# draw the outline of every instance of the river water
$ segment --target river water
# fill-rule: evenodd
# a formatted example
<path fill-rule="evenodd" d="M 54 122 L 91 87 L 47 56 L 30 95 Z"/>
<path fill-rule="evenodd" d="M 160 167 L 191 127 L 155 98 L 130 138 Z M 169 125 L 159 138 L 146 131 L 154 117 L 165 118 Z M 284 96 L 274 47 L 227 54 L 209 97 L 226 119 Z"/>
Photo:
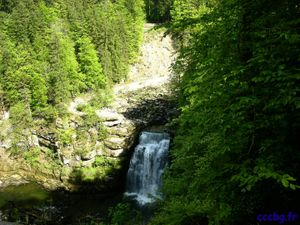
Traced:
<path fill-rule="evenodd" d="M 99 222 L 103 221 L 107 218 L 108 210 L 122 200 L 122 193 L 112 193 L 108 195 L 92 194 L 91 193 L 85 194 L 81 193 L 73 194 L 61 191 L 49 192 L 38 185 L 33 183 L 29 183 L 18 186 L 10 187 L 0 190 L 0 225 L 1 221 L 18 222 L 22 224 L 53 225 L 71 225 L 84 224 L 85 221 L 90 221 L 91 218 L 97 218 Z"/>

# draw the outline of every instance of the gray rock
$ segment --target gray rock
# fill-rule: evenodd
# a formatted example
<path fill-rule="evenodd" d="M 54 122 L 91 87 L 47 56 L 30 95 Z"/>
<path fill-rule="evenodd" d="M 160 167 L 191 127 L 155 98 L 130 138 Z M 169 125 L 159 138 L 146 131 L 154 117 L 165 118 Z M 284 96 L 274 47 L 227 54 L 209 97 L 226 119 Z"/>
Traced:
<path fill-rule="evenodd" d="M 121 137 L 125 137 L 129 135 L 130 135 L 130 134 L 126 128 L 118 127 L 111 127 L 113 128 L 108 128 L 108 130 L 107 130 L 110 135 L 115 135 Z"/>
<path fill-rule="evenodd" d="M 32 135 L 30 139 L 29 144 L 32 146 L 39 146 L 39 140 L 37 136 L 38 135 Z"/>
<path fill-rule="evenodd" d="M 64 165 L 70 165 L 71 163 L 71 159 L 67 158 L 63 156 L 62 157 L 62 161 Z"/>
<path fill-rule="evenodd" d="M 90 160 L 94 158 L 95 158 L 95 157 L 97 154 L 97 150 L 94 150 L 92 151 L 82 155 L 81 158 L 83 161 Z"/>
<path fill-rule="evenodd" d="M 4 140 L 2 143 L 0 140 L 0 147 L 4 149 L 9 149 L 11 146 L 11 140 L 10 139 L 6 139 L 8 140 Z"/>
<path fill-rule="evenodd" d="M 124 155 L 125 151 L 124 149 L 119 149 L 115 150 L 110 150 L 109 152 L 109 156 L 116 158 L 120 157 L 120 156 Z"/>
<path fill-rule="evenodd" d="M 21 176 L 17 174 L 12 175 L 3 177 L 0 178 L 0 188 L 4 188 L 10 186 L 17 186 L 19 185 L 28 183 L 28 181 L 27 181 Z"/>
<path fill-rule="evenodd" d="M 126 147 L 125 144 L 126 146 L 125 138 L 121 138 L 117 136 L 112 136 L 108 138 L 109 139 L 104 140 L 104 145 L 108 148 L 114 150 L 115 150 Z"/>
<path fill-rule="evenodd" d="M 105 121 L 112 121 L 123 120 L 122 115 L 121 115 L 116 112 L 106 108 L 99 110 L 96 111 L 97 116 L 104 120 Z"/>
<path fill-rule="evenodd" d="M 111 121 L 103 122 L 103 125 L 109 127 L 113 127 L 118 125 L 122 123 L 122 121 L 121 120 L 117 120 L 115 121 Z"/>
<path fill-rule="evenodd" d="M 82 166 L 87 167 L 92 167 L 92 165 L 95 161 L 95 158 L 92 158 L 92 159 L 85 161 L 80 162 L 82 163 Z"/>

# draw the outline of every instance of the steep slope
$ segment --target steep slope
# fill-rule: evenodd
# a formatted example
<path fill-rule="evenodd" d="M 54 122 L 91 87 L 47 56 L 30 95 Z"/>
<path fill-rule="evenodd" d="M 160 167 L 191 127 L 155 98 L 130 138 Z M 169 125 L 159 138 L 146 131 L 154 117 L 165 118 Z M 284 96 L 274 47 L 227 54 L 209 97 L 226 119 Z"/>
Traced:
<path fill-rule="evenodd" d="M 154 25 L 146 25 L 144 40 L 137 63 L 131 66 L 127 82 L 113 86 L 113 99 L 105 108 L 98 108 L 94 106 L 95 99 L 93 93 L 89 93 L 79 96 L 66 106 L 68 113 L 67 118 L 57 118 L 53 127 L 38 127 L 28 139 L 32 139 L 36 149 L 42 149 L 40 153 L 32 152 L 25 154 L 25 159 L 13 159 L 6 154 L 6 149 L 10 147 L 10 138 L 4 134 L 1 147 L 2 154 L 0 158 L 3 171 L 0 167 L 0 186 L 12 185 L 33 180 L 50 189 L 61 187 L 72 190 L 77 190 L 83 186 L 94 188 L 91 184 L 95 184 L 99 190 L 112 190 L 112 188 L 119 187 L 120 177 L 124 173 L 123 169 L 130 155 L 130 149 L 134 143 L 140 130 L 152 124 L 165 124 L 176 111 L 169 87 L 169 82 L 172 74 L 169 69 L 175 57 L 171 38 L 168 36 L 164 37 L 164 30 L 152 30 L 146 27 L 154 27 Z M 2 120 L 1 125 L 9 126 L 9 121 Z"/>

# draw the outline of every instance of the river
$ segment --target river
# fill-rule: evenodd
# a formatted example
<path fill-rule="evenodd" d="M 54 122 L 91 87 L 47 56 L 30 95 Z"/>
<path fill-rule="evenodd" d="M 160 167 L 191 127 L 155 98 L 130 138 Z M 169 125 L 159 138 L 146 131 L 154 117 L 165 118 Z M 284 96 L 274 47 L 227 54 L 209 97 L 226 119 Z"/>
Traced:
<path fill-rule="evenodd" d="M 99 194 L 83 193 L 70 193 L 62 191 L 49 192 L 38 185 L 33 183 L 29 183 L 18 186 L 10 187 L 0 190 L 0 225 L 1 221 L 12 222 L 18 222 L 22 224 L 53 225 L 57 225 L 61 224 L 68 225 L 75 225 L 84 223 L 85 221 L 89 221 L 93 218 L 96 218 L 100 222 L 105 220 L 108 214 L 108 209 L 122 200 L 122 193 Z"/>

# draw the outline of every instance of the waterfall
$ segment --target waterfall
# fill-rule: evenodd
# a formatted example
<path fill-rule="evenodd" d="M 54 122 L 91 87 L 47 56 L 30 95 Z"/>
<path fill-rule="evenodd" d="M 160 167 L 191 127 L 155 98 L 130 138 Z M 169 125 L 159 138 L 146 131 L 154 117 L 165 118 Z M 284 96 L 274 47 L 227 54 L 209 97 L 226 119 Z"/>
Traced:
<path fill-rule="evenodd" d="M 142 132 L 139 138 L 139 144 L 135 148 L 135 150 L 132 159 L 131 158 L 129 169 L 127 175 L 127 190 L 125 193 L 126 196 L 132 197 L 138 201 L 141 205 L 152 202 L 156 199 L 162 197 L 160 193 L 159 194 L 159 189 L 162 185 L 162 175 L 165 167 L 167 163 L 167 158 L 170 141 L 170 136 L 166 133 Z"/>

